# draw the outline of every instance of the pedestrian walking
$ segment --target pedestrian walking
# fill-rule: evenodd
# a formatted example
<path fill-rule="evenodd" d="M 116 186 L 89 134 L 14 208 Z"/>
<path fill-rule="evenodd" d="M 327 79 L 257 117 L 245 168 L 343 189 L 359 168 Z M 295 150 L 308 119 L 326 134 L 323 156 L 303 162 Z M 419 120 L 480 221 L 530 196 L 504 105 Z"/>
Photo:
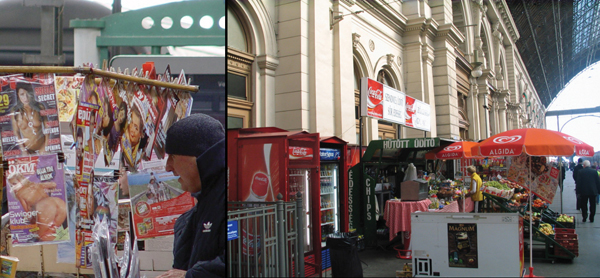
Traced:
<path fill-rule="evenodd" d="M 578 159 L 578 163 L 573 169 L 573 178 L 577 187 L 577 177 L 578 171 L 582 169 L 583 168 L 582 161 L 583 163 L 583 159 L 581 158 Z M 579 210 L 581 209 L 581 203 L 578 197 L 577 198 L 576 205 L 576 209 Z"/>
<path fill-rule="evenodd" d="M 583 223 L 588 217 L 588 202 L 589 204 L 589 218 L 590 222 L 594 222 L 594 218 L 596 211 L 596 200 L 597 196 L 600 191 L 600 177 L 595 169 L 590 168 L 590 160 L 585 160 L 583 163 L 583 169 L 579 170 L 577 175 L 576 184 L 576 194 L 581 206 Z"/>

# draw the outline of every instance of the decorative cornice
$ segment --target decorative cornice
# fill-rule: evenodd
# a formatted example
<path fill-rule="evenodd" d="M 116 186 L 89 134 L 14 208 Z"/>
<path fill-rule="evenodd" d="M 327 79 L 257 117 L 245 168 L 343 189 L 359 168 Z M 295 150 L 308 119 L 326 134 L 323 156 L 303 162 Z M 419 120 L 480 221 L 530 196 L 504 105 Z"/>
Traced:
<path fill-rule="evenodd" d="M 507 4 L 505 0 L 495 0 L 495 3 L 498 10 L 500 14 L 500 18 L 504 21 L 504 24 L 507 29 L 510 36 L 513 42 L 515 42 L 520 38 L 520 34 L 519 34 L 515 24 L 512 16 L 508 8 Z"/>
<path fill-rule="evenodd" d="M 406 25 L 407 19 L 403 14 L 396 10 L 391 8 L 389 4 L 383 5 L 378 1 L 353 1 L 360 9 L 368 13 L 381 23 L 385 25 L 389 28 L 396 31 L 402 36 L 406 29 Z"/>
<path fill-rule="evenodd" d="M 357 2 L 354 0 L 341 0 L 341 2 L 346 4 L 346 5 L 350 7 L 351 6 L 352 6 Z"/>
<path fill-rule="evenodd" d="M 255 57 L 254 55 L 236 50 L 232 48 L 228 48 L 227 53 L 227 59 L 230 60 L 234 60 L 241 63 L 250 64 L 254 61 Z"/>
<path fill-rule="evenodd" d="M 436 37 L 439 38 L 443 38 L 450 42 L 452 46 L 452 47 L 456 47 L 462 43 L 465 39 L 465 36 L 458 29 L 454 24 L 449 23 L 449 24 L 440 25 L 437 30 Z"/>
<path fill-rule="evenodd" d="M 271 70 L 275 70 L 279 64 L 278 59 L 275 58 L 268 55 L 261 55 L 256 58 L 257 63 L 259 67 L 259 68 L 264 69 Z"/>

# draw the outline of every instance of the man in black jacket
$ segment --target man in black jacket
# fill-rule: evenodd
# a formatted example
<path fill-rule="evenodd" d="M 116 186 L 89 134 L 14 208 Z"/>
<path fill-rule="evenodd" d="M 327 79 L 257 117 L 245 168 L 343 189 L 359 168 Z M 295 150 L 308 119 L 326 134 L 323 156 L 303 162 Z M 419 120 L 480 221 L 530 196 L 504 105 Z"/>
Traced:
<path fill-rule="evenodd" d="M 173 124 L 167 132 L 165 152 L 169 154 L 166 166 L 166 171 L 172 171 L 175 175 L 180 176 L 179 180 L 183 190 L 191 193 L 198 201 L 195 207 L 180 216 L 176 221 L 174 228 L 175 233 L 173 250 L 174 256 L 173 269 L 158 277 L 167 278 L 225 277 L 225 264 L 226 234 L 226 177 L 225 154 L 225 134 L 224 129 L 220 122 L 209 116 L 202 114 L 193 114 Z"/>
<path fill-rule="evenodd" d="M 579 171 L 583 168 L 582 161 L 583 163 L 583 159 L 581 158 L 578 159 L 578 164 L 574 167 L 573 172 L 573 178 L 575 182 L 576 186 L 577 184 L 577 177 L 578 171 Z M 581 208 L 581 202 L 577 196 L 576 204 L 577 210 L 580 210 Z"/>
<path fill-rule="evenodd" d="M 590 222 L 594 222 L 594 218 L 596 211 L 596 198 L 600 190 L 600 178 L 597 171 L 591 168 L 589 160 L 585 160 L 583 163 L 583 169 L 579 170 L 576 181 L 576 193 L 580 202 L 582 212 L 583 222 L 586 222 L 588 215 L 588 202 L 590 211 L 589 218 Z"/>

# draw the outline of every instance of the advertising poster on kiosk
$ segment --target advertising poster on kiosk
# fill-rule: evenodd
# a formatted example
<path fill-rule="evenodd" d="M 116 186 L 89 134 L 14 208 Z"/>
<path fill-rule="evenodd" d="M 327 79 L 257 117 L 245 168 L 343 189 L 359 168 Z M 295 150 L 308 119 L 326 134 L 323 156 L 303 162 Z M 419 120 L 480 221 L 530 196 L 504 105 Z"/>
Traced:
<path fill-rule="evenodd" d="M 179 176 L 175 176 L 170 172 L 161 171 L 163 172 L 139 172 L 135 174 L 130 174 L 128 178 L 132 216 L 135 234 L 138 239 L 152 238 L 162 236 L 173 235 L 175 222 L 180 215 L 189 210 L 194 206 L 195 200 L 190 193 L 182 190 L 181 185 L 178 181 Z"/>
<path fill-rule="evenodd" d="M 478 268 L 478 255 L 477 232 L 477 224 L 448 223 L 448 243 L 449 263 L 449 267 Z"/>
<path fill-rule="evenodd" d="M 550 204 L 552 203 L 557 190 L 558 185 L 559 169 L 556 167 L 543 156 L 530 156 L 524 153 L 516 157 L 510 157 L 511 161 L 508 172 L 508 179 L 519 184 L 524 187 L 531 190 L 536 195 L 546 202 Z"/>
<path fill-rule="evenodd" d="M 8 159 L 7 184 L 9 191 L 7 195 L 8 206 L 10 217 L 10 223 L 13 245 L 26 245 L 65 242 L 69 241 L 68 210 L 66 200 L 66 192 L 64 178 L 64 170 L 55 153 L 48 155 L 23 157 Z"/>
<path fill-rule="evenodd" d="M 242 158 L 240 170 L 241 171 L 240 178 L 240 196 L 242 196 L 242 201 L 251 202 L 272 202 L 276 201 L 276 195 L 280 190 L 278 182 L 279 180 L 279 148 L 277 144 L 269 143 L 263 144 L 254 144 L 245 146 L 239 150 Z M 299 152 L 294 154 L 293 150 L 289 156 L 298 159 L 303 158 Z"/>
<path fill-rule="evenodd" d="M 3 155 L 4 159 L 27 155 L 37 155 L 51 153 L 59 153 L 62 149 L 61 144 L 58 113 L 53 74 L 36 74 L 31 77 L 26 77 L 22 75 L 0 76 L 0 123 Z"/>

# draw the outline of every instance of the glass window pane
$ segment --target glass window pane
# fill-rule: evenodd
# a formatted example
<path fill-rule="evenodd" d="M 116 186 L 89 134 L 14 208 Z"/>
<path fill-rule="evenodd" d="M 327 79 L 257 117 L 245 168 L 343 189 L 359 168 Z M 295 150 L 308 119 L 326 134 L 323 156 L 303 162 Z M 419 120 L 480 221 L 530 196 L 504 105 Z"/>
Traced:
<path fill-rule="evenodd" d="M 234 12 L 227 8 L 227 42 L 228 46 L 248 53 L 246 38 L 242 26 Z"/>
<path fill-rule="evenodd" d="M 227 129 L 230 129 L 243 128 L 243 119 L 241 118 L 228 116 L 227 119 Z"/>
<path fill-rule="evenodd" d="M 229 97 L 233 97 L 240 98 L 242 99 L 247 100 L 246 91 L 246 77 L 244 76 L 239 75 L 231 73 L 227 73 L 227 93 Z"/>

